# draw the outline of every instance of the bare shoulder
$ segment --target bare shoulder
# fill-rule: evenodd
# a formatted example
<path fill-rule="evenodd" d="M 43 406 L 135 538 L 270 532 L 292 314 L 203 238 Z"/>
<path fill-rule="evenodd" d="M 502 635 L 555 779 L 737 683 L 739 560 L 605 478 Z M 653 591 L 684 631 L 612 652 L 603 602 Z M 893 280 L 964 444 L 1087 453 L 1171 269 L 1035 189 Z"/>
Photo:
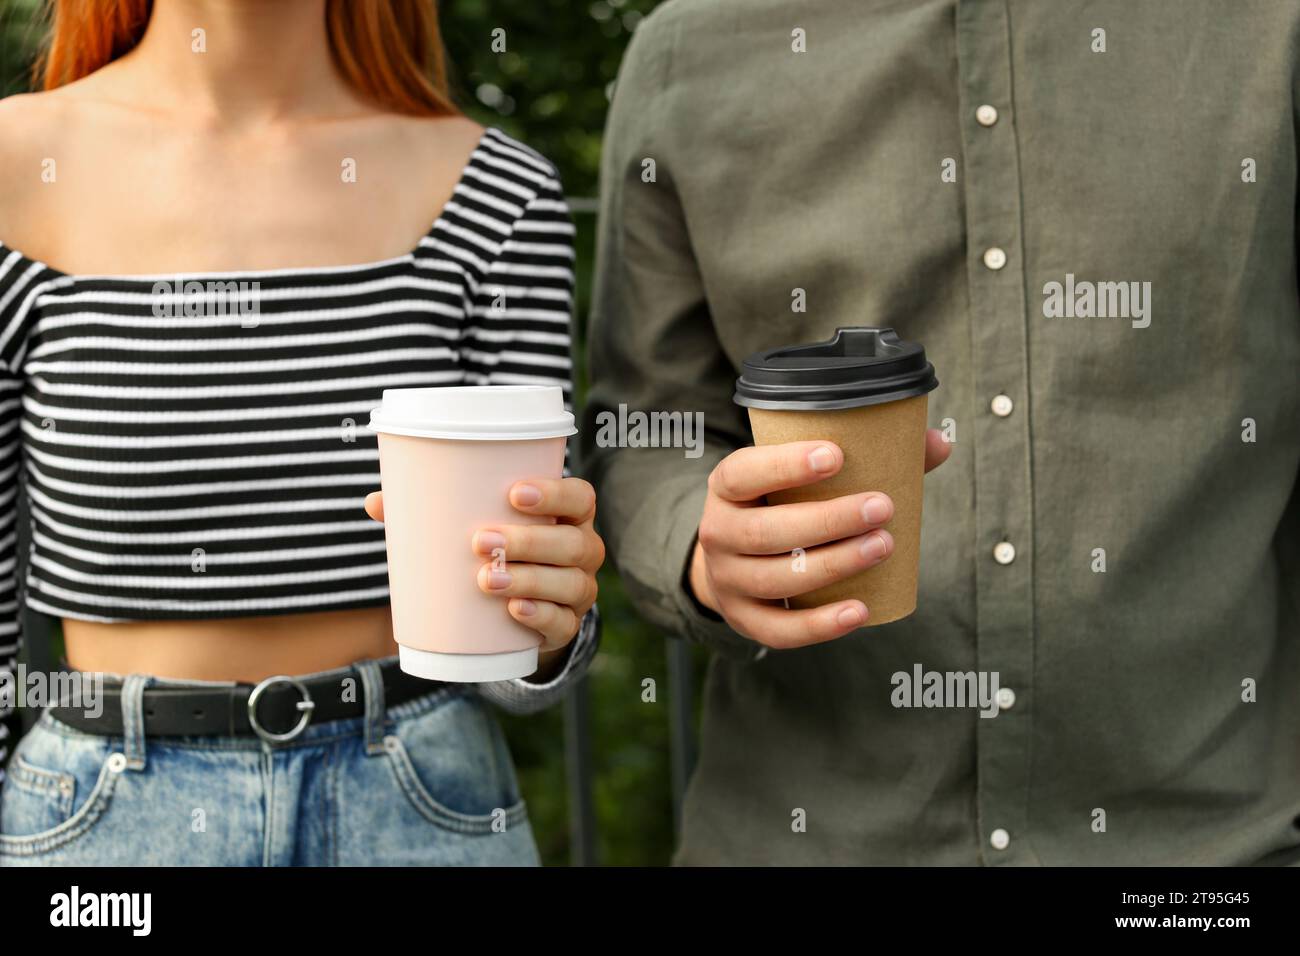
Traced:
<path fill-rule="evenodd" d="M 40 186 L 56 175 L 58 159 L 62 149 L 70 105 L 65 96 L 43 92 L 13 95 L 0 100 L 0 241 L 17 246 L 24 231 L 23 222 L 33 208 Z"/>
<path fill-rule="evenodd" d="M 42 188 L 59 181 L 59 166 L 86 151 L 87 143 L 101 142 L 101 123 L 97 106 L 111 90 L 102 76 L 109 70 L 97 70 L 74 83 L 51 90 L 6 96 L 0 103 L 0 240 L 19 249 L 24 237 L 40 230 L 39 219 L 49 192 Z"/>
<path fill-rule="evenodd" d="M 384 170 L 389 180 L 409 183 L 423 206 L 434 209 L 441 208 L 452 193 L 483 134 L 483 127 L 464 116 L 422 117 L 389 115 L 384 119 L 381 140 L 385 146 Z"/>
<path fill-rule="evenodd" d="M 62 181 L 64 168 L 74 169 L 101 159 L 124 134 L 120 128 L 118 105 L 122 98 L 117 86 L 117 71 L 110 65 L 70 84 L 52 90 L 13 95 L 0 100 L 0 241 L 30 254 L 48 239 L 59 197 L 49 186 Z"/>
<path fill-rule="evenodd" d="M 437 117 L 399 117 L 398 122 L 402 136 L 425 157 L 436 162 L 458 165 L 466 161 L 484 133 L 484 127 L 465 116 L 454 115 Z"/>
<path fill-rule="evenodd" d="M 59 91 L 18 94 L 0 99 L 0 184 L 23 174 L 22 162 L 33 157 L 55 153 L 60 140 L 60 131 L 65 128 L 74 106 L 68 97 Z"/>

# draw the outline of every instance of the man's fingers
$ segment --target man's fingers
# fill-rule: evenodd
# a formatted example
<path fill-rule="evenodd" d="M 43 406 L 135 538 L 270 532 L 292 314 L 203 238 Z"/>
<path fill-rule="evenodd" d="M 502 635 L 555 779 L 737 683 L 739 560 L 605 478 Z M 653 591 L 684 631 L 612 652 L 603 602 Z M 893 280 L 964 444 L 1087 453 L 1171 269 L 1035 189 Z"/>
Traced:
<path fill-rule="evenodd" d="M 859 535 L 887 523 L 894 515 L 894 505 L 888 496 L 878 492 L 866 492 L 827 500 L 758 507 L 718 507 L 701 522 L 700 539 L 706 549 L 718 546 L 723 550 L 752 555 L 781 554 Z"/>
<path fill-rule="evenodd" d="M 761 602 L 737 602 L 736 606 L 728 608 L 728 619 L 750 638 L 775 649 L 787 649 L 801 647 L 837 639 L 863 625 L 868 618 L 867 608 L 861 601 L 851 600 L 804 610 L 793 610 Z"/>
<path fill-rule="evenodd" d="M 947 460 L 952 450 L 952 444 L 944 439 L 941 432 L 937 429 L 927 429 L 925 443 L 925 471 L 929 472 Z"/>
<path fill-rule="evenodd" d="M 859 573 L 882 562 L 892 554 L 894 543 L 892 536 L 883 529 L 820 547 L 799 554 L 766 557 L 736 556 L 718 564 L 712 571 L 714 582 L 730 591 L 754 597 L 771 600 L 783 599 L 806 593 Z"/>
<path fill-rule="evenodd" d="M 384 518 L 384 514 L 382 492 L 372 492 L 367 495 L 364 504 L 364 508 L 367 514 L 376 521 L 383 522 Z"/>
<path fill-rule="evenodd" d="M 709 486 L 714 493 L 725 500 L 740 503 L 752 501 L 772 492 L 807 485 L 829 477 L 839 471 L 843 464 L 843 454 L 837 445 L 826 441 L 805 441 L 775 445 L 748 447 L 737 450 L 720 462 L 710 475 Z"/>

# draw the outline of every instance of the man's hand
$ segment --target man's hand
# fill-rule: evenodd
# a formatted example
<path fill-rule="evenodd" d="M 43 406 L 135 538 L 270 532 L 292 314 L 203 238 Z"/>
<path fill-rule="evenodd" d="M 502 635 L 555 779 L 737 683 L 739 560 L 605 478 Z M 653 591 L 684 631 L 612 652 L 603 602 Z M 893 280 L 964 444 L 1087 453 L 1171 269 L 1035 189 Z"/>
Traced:
<path fill-rule="evenodd" d="M 708 493 L 688 578 L 697 601 L 721 615 L 734 630 L 764 645 L 778 649 L 798 647 L 838 638 L 865 624 L 869 610 L 861 601 L 850 600 L 799 611 L 785 608 L 781 599 L 812 591 L 886 560 L 893 551 L 893 539 L 882 527 L 893 516 L 893 503 L 885 494 L 869 491 L 820 502 L 766 505 L 763 496 L 776 491 L 808 485 L 838 473 L 844 462 L 842 450 L 831 442 L 813 441 L 739 449 L 720 462 L 710 476 Z M 936 429 L 927 431 L 925 468 L 928 472 L 946 460 L 952 449 Z M 797 574 L 789 555 L 798 547 L 806 551 L 806 570 Z"/>

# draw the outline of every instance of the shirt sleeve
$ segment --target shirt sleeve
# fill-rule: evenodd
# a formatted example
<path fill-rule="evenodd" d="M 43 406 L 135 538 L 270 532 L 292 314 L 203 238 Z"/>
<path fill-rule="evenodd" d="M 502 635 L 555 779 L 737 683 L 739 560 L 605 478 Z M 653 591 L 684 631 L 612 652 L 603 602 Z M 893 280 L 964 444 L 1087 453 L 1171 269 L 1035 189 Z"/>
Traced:
<path fill-rule="evenodd" d="M 684 582 L 706 496 L 708 475 L 723 457 L 751 441 L 746 417 L 731 400 L 736 372 L 717 337 L 675 176 L 682 155 L 673 136 L 671 78 L 668 74 L 674 20 L 665 20 L 662 9 L 640 23 L 621 67 L 605 135 L 596 275 L 588 340 L 589 393 L 581 435 L 582 468 L 599 493 L 599 527 L 631 599 L 644 617 L 663 630 L 745 659 L 761 655 L 762 647 L 736 633 L 725 622 L 695 602 Z M 682 448 L 621 447 L 599 439 L 601 422 L 618 421 L 620 411 L 681 412 L 704 424 L 701 444 L 687 456 Z"/>
<path fill-rule="evenodd" d="M 467 321 L 460 344 L 460 361 L 469 385 L 512 384 L 554 385 L 563 389 L 566 407 L 572 408 L 571 324 L 574 290 L 574 228 L 555 167 L 531 150 L 493 138 L 484 141 L 508 186 L 528 189 L 527 199 L 508 192 L 510 200 L 522 204 L 493 256 L 482 268 L 471 270 Z"/>
<path fill-rule="evenodd" d="M 26 317 L 43 279 L 43 268 L 0 245 L 0 781 L 4 775 L 3 769 L 21 732 L 21 725 L 14 694 L 22 617 L 17 576 L 17 505 L 21 473 L 22 366 L 26 348 Z"/>
<path fill-rule="evenodd" d="M 600 622 L 598 609 L 594 605 L 581 621 L 578 633 L 568 647 L 565 662 L 555 676 L 545 683 L 534 683 L 522 678 L 477 685 L 480 696 L 507 712 L 514 714 L 526 714 L 538 712 L 559 702 L 586 672 L 599 646 Z"/>

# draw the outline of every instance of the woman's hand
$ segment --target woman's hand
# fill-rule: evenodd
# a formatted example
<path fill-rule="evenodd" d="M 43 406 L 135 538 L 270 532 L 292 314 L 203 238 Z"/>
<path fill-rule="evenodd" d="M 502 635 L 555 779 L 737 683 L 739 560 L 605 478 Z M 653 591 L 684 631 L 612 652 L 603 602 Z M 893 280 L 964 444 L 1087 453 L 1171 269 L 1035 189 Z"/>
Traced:
<path fill-rule="evenodd" d="M 511 617 L 542 635 L 538 670 L 532 680 L 545 680 L 577 633 L 580 621 L 597 599 L 596 572 L 604 561 L 605 545 L 593 528 L 596 506 L 594 488 L 583 479 L 573 477 L 561 479 L 530 479 L 513 484 L 508 495 L 510 504 L 521 514 L 554 517 L 557 524 L 500 524 L 478 529 L 469 545 L 484 561 L 476 580 L 484 593 L 505 598 Z M 382 492 L 369 494 L 364 505 L 371 518 L 383 521 Z"/>

